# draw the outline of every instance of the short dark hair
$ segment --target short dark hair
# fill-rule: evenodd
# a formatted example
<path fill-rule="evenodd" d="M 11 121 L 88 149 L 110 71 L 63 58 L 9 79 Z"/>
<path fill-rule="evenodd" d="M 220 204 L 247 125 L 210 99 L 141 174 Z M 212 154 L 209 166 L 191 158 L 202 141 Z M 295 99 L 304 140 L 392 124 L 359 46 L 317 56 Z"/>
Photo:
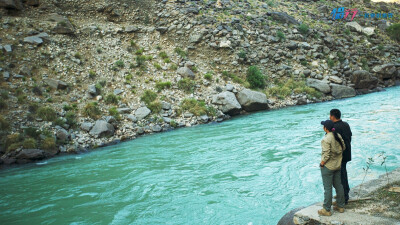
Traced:
<path fill-rule="evenodd" d="M 330 115 L 335 117 L 336 119 L 340 119 L 341 117 L 341 113 L 339 109 L 331 109 L 330 111 Z"/>

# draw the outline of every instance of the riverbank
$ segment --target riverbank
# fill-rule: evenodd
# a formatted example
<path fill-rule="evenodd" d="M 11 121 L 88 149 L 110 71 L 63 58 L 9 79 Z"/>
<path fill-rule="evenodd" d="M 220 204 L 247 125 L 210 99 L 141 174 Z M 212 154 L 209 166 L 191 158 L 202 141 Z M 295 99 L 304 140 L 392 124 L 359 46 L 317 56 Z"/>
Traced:
<path fill-rule="evenodd" d="M 74 154 L 87 153 L 94 150 L 101 150 L 101 148 L 118 144 L 122 142 L 130 141 L 147 135 L 154 135 L 161 132 L 169 132 L 173 131 L 177 129 L 182 129 L 186 127 L 197 126 L 202 124 L 215 123 L 219 123 L 232 118 L 239 115 L 247 115 L 252 113 L 247 111 L 243 110 L 239 112 L 241 113 L 231 116 L 227 115 L 217 118 L 210 118 L 208 123 L 199 123 L 200 121 L 193 124 L 182 124 L 176 128 L 164 129 L 158 132 L 154 132 L 151 130 L 145 130 L 141 134 L 133 136 L 126 136 L 122 139 L 114 139 L 108 142 L 103 142 L 99 144 L 92 148 L 88 148 L 81 146 L 78 147 L 79 151 L 67 152 L 60 152 L 57 154 L 51 155 L 47 155 L 40 159 L 36 160 L 35 154 L 43 154 L 39 152 L 32 149 L 33 151 L 29 149 L 26 153 L 21 151 L 23 150 L 16 151 L 16 155 L 19 154 L 28 154 L 23 160 L 19 161 L 15 160 L 16 163 L 6 163 L 0 157 L 0 169 L 21 164 L 32 163 L 36 163 L 53 157 L 66 156 L 64 155 Z M 269 105 L 268 110 L 277 110 L 298 105 L 299 102 L 295 101 L 278 101 L 273 105 Z M 339 99 L 331 99 L 329 100 L 312 102 L 310 103 L 304 103 L 306 104 L 310 104 L 321 103 L 321 102 L 338 100 Z M 372 93 L 379 91 L 385 91 L 385 89 L 377 89 L 374 91 L 369 92 Z M 305 105 L 302 102 L 300 105 Z"/>
<path fill-rule="evenodd" d="M 365 199 L 369 199 L 350 202 L 345 208 L 345 212 L 341 213 L 334 211 L 331 217 L 319 216 L 317 211 L 322 208 L 322 203 L 319 202 L 305 208 L 301 209 L 294 214 L 293 221 L 295 225 L 318 224 L 324 225 L 339 224 L 353 225 L 358 224 L 372 225 L 379 224 L 385 224 L 389 225 L 400 224 L 400 194 L 389 187 L 400 187 L 400 167 L 386 174 L 380 175 L 379 178 L 368 181 L 352 188 L 350 195 L 350 200 Z M 288 224 L 292 224 L 288 221 L 284 222 L 277 223 L 281 225 Z"/>

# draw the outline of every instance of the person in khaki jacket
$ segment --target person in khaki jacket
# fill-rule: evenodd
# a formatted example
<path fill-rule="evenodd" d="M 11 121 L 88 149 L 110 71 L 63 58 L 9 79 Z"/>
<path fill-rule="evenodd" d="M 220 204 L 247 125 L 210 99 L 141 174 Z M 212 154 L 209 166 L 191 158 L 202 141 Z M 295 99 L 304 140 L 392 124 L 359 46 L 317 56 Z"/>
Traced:
<path fill-rule="evenodd" d="M 343 213 L 345 204 L 344 190 L 341 181 L 341 168 L 342 154 L 346 147 L 344 141 L 339 133 L 335 132 L 334 123 L 330 119 L 325 121 L 321 121 L 323 128 L 326 133 L 324 137 L 321 142 L 322 151 L 321 158 L 320 166 L 322 178 L 324 189 L 324 198 L 323 209 L 317 211 L 319 215 L 328 216 L 332 215 L 331 211 L 332 201 L 332 185 L 335 189 L 337 194 L 337 203 L 333 209 Z"/>

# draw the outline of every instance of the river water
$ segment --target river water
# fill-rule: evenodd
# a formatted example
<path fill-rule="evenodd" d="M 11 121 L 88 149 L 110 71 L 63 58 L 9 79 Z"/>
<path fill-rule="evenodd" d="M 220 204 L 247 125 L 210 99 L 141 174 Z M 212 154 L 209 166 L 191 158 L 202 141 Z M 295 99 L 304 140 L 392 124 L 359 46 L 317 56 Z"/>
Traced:
<path fill-rule="evenodd" d="M 352 152 L 353 160 L 348 163 L 350 187 L 360 184 L 364 176 L 363 168 L 370 157 L 375 159 L 366 181 L 386 172 L 378 155 L 385 150 L 387 170 L 392 170 L 400 166 L 400 87 L 394 87 L 382 92 L 334 101 L 260 112 L 234 118 L 223 122 L 190 127 L 146 136 L 124 143 L 100 149 L 91 153 L 54 158 L 40 163 L 0 170 L 0 224 L 272 224 L 276 224 L 285 213 L 294 208 L 309 205 L 324 198 L 319 165 L 321 151 L 320 142 L 324 134 L 320 121 L 328 118 L 330 108 L 339 108 L 342 112 L 344 121 L 349 123 L 353 131 Z"/>

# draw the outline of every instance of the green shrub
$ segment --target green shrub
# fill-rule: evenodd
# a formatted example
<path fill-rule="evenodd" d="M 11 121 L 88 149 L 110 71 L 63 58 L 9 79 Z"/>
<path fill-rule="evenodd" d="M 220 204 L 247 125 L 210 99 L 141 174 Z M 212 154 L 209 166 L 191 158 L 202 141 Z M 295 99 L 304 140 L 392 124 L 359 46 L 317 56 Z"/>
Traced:
<path fill-rule="evenodd" d="M 1 115 L 0 116 L 0 130 L 1 132 L 6 131 L 10 128 L 10 125 L 8 121 Z"/>
<path fill-rule="evenodd" d="M 41 148 L 44 150 L 54 150 L 56 147 L 56 143 L 55 138 L 51 137 L 47 137 L 42 141 L 41 146 Z"/>
<path fill-rule="evenodd" d="M 185 99 L 184 99 L 181 104 L 181 107 L 183 111 L 187 111 L 191 113 L 196 116 L 204 115 L 208 115 L 211 114 L 212 109 L 206 106 L 205 102 L 202 100 L 197 100 L 193 98 Z"/>
<path fill-rule="evenodd" d="M 135 54 L 138 55 L 142 55 L 144 51 L 144 48 L 139 48 L 141 49 L 136 50 Z"/>
<path fill-rule="evenodd" d="M 113 107 L 109 108 L 109 114 L 115 118 L 116 120 L 120 120 L 121 118 L 120 114 L 117 109 L 116 107 Z"/>
<path fill-rule="evenodd" d="M 157 93 L 154 92 L 150 90 L 146 90 L 143 95 L 142 94 L 141 101 L 142 101 L 146 103 L 146 105 L 148 105 L 152 102 L 156 100 L 157 96 Z"/>
<path fill-rule="evenodd" d="M 65 116 L 66 122 L 68 125 L 72 127 L 76 125 L 77 121 L 76 123 L 76 116 L 74 112 L 68 111 L 70 112 L 67 112 Z"/>
<path fill-rule="evenodd" d="M 246 80 L 249 82 L 251 88 L 263 88 L 266 86 L 265 77 L 261 72 L 256 66 L 251 66 L 248 68 Z"/>
<path fill-rule="evenodd" d="M 5 148 L 7 149 L 6 153 L 7 152 L 14 150 L 15 150 L 21 146 L 23 144 L 19 143 L 23 140 L 22 134 L 21 136 L 19 133 L 15 133 L 13 134 L 7 135 L 5 139 Z"/>
<path fill-rule="evenodd" d="M 156 100 L 157 101 L 154 101 L 149 104 L 148 103 L 148 108 L 150 109 L 152 113 L 159 113 L 161 111 L 162 107 L 162 106 L 161 102 Z"/>
<path fill-rule="evenodd" d="M 195 73 L 199 72 L 198 71 L 197 67 L 195 66 L 194 66 L 190 69 Z"/>
<path fill-rule="evenodd" d="M 24 149 L 35 149 L 36 147 L 36 140 L 32 138 L 28 138 L 24 140 L 22 144 Z"/>
<path fill-rule="evenodd" d="M 170 67 L 171 70 L 177 70 L 178 68 L 176 64 L 171 64 Z"/>
<path fill-rule="evenodd" d="M 101 112 L 97 105 L 97 102 L 90 102 L 92 103 L 87 103 L 83 110 L 83 115 L 86 116 L 91 117 L 89 118 L 95 119 L 99 118 L 101 114 Z"/>
<path fill-rule="evenodd" d="M 224 80 L 228 80 L 228 78 L 230 78 L 236 83 L 244 84 L 242 83 L 244 83 L 243 79 L 242 79 L 236 75 L 228 71 L 223 71 L 222 74 Z M 218 83 L 218 78 L 217 81 Z"/>
<path fill-rule="evenodd" d="M 185 58 L 187 56 L 187 52 L 178 47 L 176 49 L 175 47 L 175 52 L 180 56 L 183 58 Z"/>
<path fill-rule="evenodd" d="M 327 62 L 327 63 L 330 68 L 334 67 L 335 63 L 332 59 L 328 59 Z"/>
<path fill-rule="evenodd" d="M 159 63 L 155 63 L 153 64 L 154 66 L 157 70 L 161 70 L 162 69 L 161 65 L 157 64 Z"/>
<path fill-rule="evenodd" d="M 4 90 L 1 90 L 0 95 L 1 98 L 4 99 L 8 99 L 9 97 L 8 91 Z"/>
<path fill-rule="evenodd" d="M 212 74 L 213 73 L 209 72 L 205 74 L 204 75 L 204 79 L 208 80 L 212 80 Z"/>
<path fill-rule="evenodd" d="M 108 104 L 118 104 L 118 97 L 115 95 L 111 93 L 109 94 L 105 97 L 105 102 Z"/>
<path fill-rule="evenodd" d="M 72 106 L 68 105 L 64 105 L 63 108 L 64 111 L 69 111 L 74 109 Z"/>
<path fill-rule="evenodd" d="M 238 53 L 238 57 L 242 59 L 245 59 L 247 56 L 246 52 L 243 50 L 242 50 Z"/>
<path fill-rule="evenodd" d="M 304 24 L 299 25 L 298 30 L 299 28 L 300 33 L 302 33 L 304 35 L 308 34 L 309 30 L 309 29 L 308 25 L 307 25 L 303 23 Z"/>
<path fill-rule="evenodd" d="M 167 81 L 168 82 L 156 82 L 156 87 L 158 90 L 159 91 L 160 91 L 164 89 L 172 87 L 171 86 L 171 82 Z"/>
<path fill-rule="evenodd" d="M 277 31 L 277 36 L 278 40 L 282 42 L 283 41 L 286 39 L 285 34 L 281 31 Z"/>
<path fill-rule="evenodd" d="M 345 29 L 344 32 L 347 36 L 350 35 L 350 30 L 349 29 Z"/>
<path fill-rule="evenodd" d="M 164 52 L 160 52 L 159 55 L 162 59 L 167 59 L 168 57 L 167 53 L 163 51 Z"/>
<path fill-rule="evenodd" d="M 171 127 L 172 127 L 176 128 L 178 125 L 175 120 L 171 120 L 170 123 Z"/>
<path fill-rule="evenodd" d="M 37 111 L 37 115 L 41 118 L 46 121 L 54 121 L 56 119 L 57 115 L 57 114 L 54 109 L 53 109 L 49 107 L 40 107 Z"/>
<path fill-rule="evenodd" d="M 24 135 L 28 137 L 30 137 L 36 139 L 40 136 L 41 132 L 37 128 L 33 127 L 27 127 L 29 128 L 25 128 L 24 131 Z"/>
<path fill-rule="evenodd" d="M 166 63 L 170 63 L 172 61 L 168 58 L 167 58 L 163 60 L 165 64 Z"/>
<path fill-rule="evenodd" d="M 2 98 L 0 98 L 0 110 L 4 110 L 8 108 L 8 105 L 6 101 Z"/>
<path fill-rule="evenodd" d="M 390 26 L 386 29 L 387 34 L 394 40 L 398 41 L 399 43 L 400 39 L 400 23 L 395 23 L 397 24 L 394 24 Z"/>
<path fill-rule="evenodd" d="M 95 79 L 96 74 L 93 70 L 89 70 L 89 78 L 93 79 L 94 77 Z"/>
<path fill-rule="evenodd" d="M 178 81 L 178 88 L 182 90 L 187 93 L 192 93 L 194 90 L 195 86 L 195 82 L 192 80 L 188 78 L 184 78 Z"/>
<path fill-rule="evenodd" d="M 57 118 L 54 123 L 56 124 L 54 125 L 62 126 L 66 123 L 65 122 L 63 118 Z"/>
<path fill-rule="evenodd" d="M 115 62 L 115 66 L 120 68 L 124 68 L 125 66 L 124 62 L 121 60 L 119 60 Z"/>
<path fill-rule="evenodd" d="M 78 59 L 82 59 L 82 57 L 80 53 L 78 52 L 76 53 L 75 53 L 74 57 Z"/>
<path fill-rule="evenodd" d="M 342 52 L 339 51 L 337 54 L 339 61 L 340 62 L 342 63 L 345 59 L 345 58 Z"/>
<path fill-rule="evenodd" d="M 144 66 L 146 61 L 146 57 L 141 55 L 137 55 L 139 56 L 136 56 L 136 62 L 138 67 L 142 67 Z"/>
<path fill-rule="evenodd" d="M 37 103 L 30 103 L 28 107 L 28 111 L 32 113 L 36 113 L 39 107 L 39 104 Z"/>
<path fill-rule="evenodd" d="M 284 82 L 277 82 L 276 86 L 272 87 L 267 90 L 267 94 L 270 96 L 275 96 L 281 99 L 283 99 L 287 97 L 293 92 L 297 94 L 304 93 L 312 97 L 320 98 L 322 96 L 321 92 L 318 91 L 313 88 L 306 86 L 306 84 L 304 80 L 298 81 L 296 81 L 292 79 L 289 79 Z"/>

